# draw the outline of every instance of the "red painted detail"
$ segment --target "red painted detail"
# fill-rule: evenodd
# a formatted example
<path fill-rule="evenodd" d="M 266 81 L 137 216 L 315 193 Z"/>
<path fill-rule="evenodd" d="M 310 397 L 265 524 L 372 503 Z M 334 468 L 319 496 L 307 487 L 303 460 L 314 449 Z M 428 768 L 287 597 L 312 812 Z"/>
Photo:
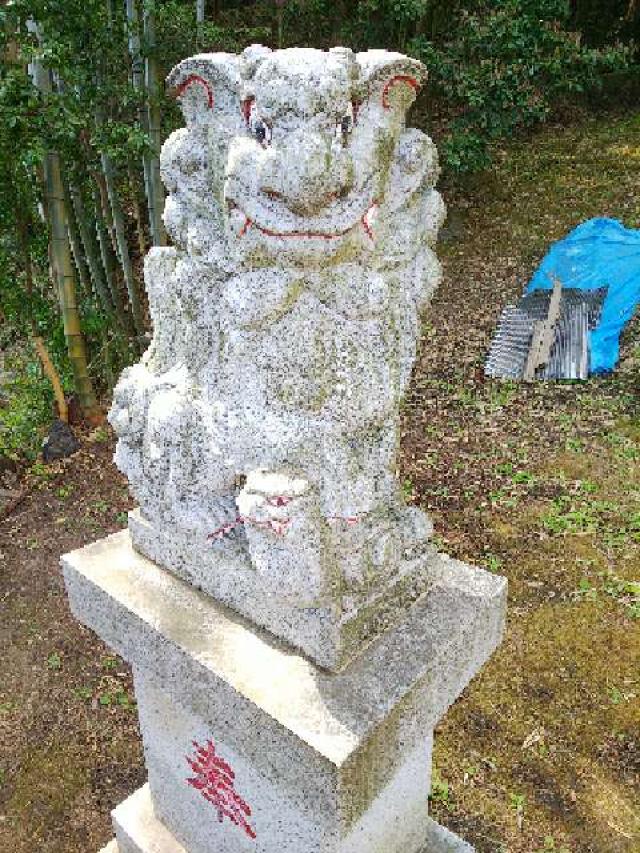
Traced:
<path fill-rule="evenodd" d="M 306 232 L 302 231 L 282 232 L 277 232 L 254 223 L 259 230 L 268 236 L 283 238 L 290 238 L 297 237 L 323 239 L 328 240 L 335 239 L 343 236 L 351 230 L 352 226 L 341 232 L 334 234 L 329 234 L 322 232 Z"/>
<path fill-rule="evenodd" d="M 388 99 L 390 89 L 399 82 L 405 83 L 413 87 L 416 92 L 420 89 L 420 84 L 415 78 L 407 75 L 396 75 L 388 81 L 383 89 L 382 98 L 382 104 L 385 109 L 389 109 L 390 105 Z"/>
<path fill-rule="evenodd" d="M 207 535 L 207 539 L 222 539 L 236 527 L 244 523 L 245 519 L 242 516 L 238 515 L 235 520 L 220 527 L 213 532 Z"/>
<path fill-rule="evenodd" d="M 278 495 L 273 497 L 267 498 L 267 503 L 272 506 L 276 506 L 276 507 L 288 505 L 293 499 L 291 497 Z"/>
<path fill-rule="evenodd" d="M 252 518 L 246 520 L 249 521 L 258 527 L 270 529 L 279 536 L 284 535 L 291 522 L 291 518 L 280 519 L 270 518 L 272 519 L 260 520 Z"/>
<path fill-rule="evenodd" d="M 354 227 L 353 225 L 339 232 L 332 234 L 322 232 L 304 231 L 279 232 L 269 229 L 246 217 L 246 220 L 239 233 L 240 237 L 245 236 L 248 230 L 249 226 L 253 226 L 266 235 L 271 237 L 284 238 L 310 238 L 330 240 L 340 238 L 350 232 Z M 374 202 L 360 220 L 366 232 L 370 239 L 374 239 L 371 229 L 367 221 L 367 217 L 371 210 L 378 205 Z"/>
<path fill-rule="evenodd" d="M 372 231 L 367 220 L 363 217 L 362 223 L 363 227 L 369 238 L 373 240 L 374 236 Z"/>
<path fill-rule="evenodd" d="M 214 98 L 213 91 L 208 81 L 200 75 L 194 75 L 189 76 L 178 86 L 176 94 L 178 96 L 182 95 L 189 86 L 195 83 L 202 85 L 205 89 L 207 94 L 208 106 L 209 109 L 213 109 L 214 103 Z"/>
<path fill-rule="evenodd" d="M 249 126 L 250 122 L 251 109 L 255 99 L 253 96 L 251 96 L 241 101 L 241 111 L 243 115 L 246 125 Z"/>
<path fill-rule="evenodd" d="M 340 516 L 330 516 L 327 520 L 334 521 L 340 521 L 344 523 L 348 526 L 353 526 L 361 521 L 360 517 L 356 516 L 350 516 L 346 517 Z"/>
<path fill-rule="evenodd" d="M 362 218 L 362 224 L 366 234 L 373 241 L 375 240 L 375 236 L 370 224 L 369 225 L 368 217 L 372 210 L 378 206 L 377 202 L 374 202 Z"/>
<path fill-rule="evenodd" d="M 279 519 L 273 518 L 261 520 L 251 517 L 246 517 L 239 515 L 234 520 L 221 526 L 211 533 L 207 535 L 207 539 L 222 540 L 237 527 L 247 523 L 251 523 L 258 527 L 270 529 L 280 536 L 284 535 L 291 522 L 290 518 Z M 292 499 L 288 498 L 283 498 L 285 503 L 270 505 L 281 506 L 285 505 Z M 270 499 L 266 502 L 270 503 Z"/>
<path fill-rule="evenodd" d="M 206 746 L 201 746 L 193 740 L 194 755 L 185 757 L 195 776 L 186 779 L 187 783 L 200 792 L 205 799 L 216 808 L 220 824 L 226 818 L 244 831 L 249 838 L 255 839 L 257 834 L 247 819 L 252 813 L 251 808 L 238 793 L 235 789 L 235 774 L 230 765 L 216 753 L 216 748 L 213 740 L 208 740 Z"/>
<path fill-rule="evenodd" d="M 249 229 L 254 223 L 250 218 L 245 216 L 245 222 L 238 233 L 238 236 L 241 237 L 245 236 Z"/>

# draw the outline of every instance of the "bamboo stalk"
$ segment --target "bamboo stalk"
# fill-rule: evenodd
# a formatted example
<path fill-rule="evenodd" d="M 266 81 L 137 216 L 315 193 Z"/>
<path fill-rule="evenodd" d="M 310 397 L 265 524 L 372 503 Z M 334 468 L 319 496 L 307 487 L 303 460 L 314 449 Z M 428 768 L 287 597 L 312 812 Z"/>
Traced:
<path fill-rule="evenodd" d="M 136 0 L 126 0 L 126 9 L 129 52 L 131 57 L 131 70 L 133 86 L 138 95 L 138 118 L 141 129 L 147 134 L 149 126 L 148 113 L 144 88 L 144 63 L 142 57 L 140 37 L 140 24 Z M 154 189 L 151 174 L 151 157 L 149 152 L 145 151 L 142 156 L 145 192 L 149 216 L 149 223 L 152 242 L 155 243 L 157 236 L 154 230 L 154 217 L 153 212 L 155 208 Z"/>
<path fill-rule="evenodd" d="M 128 174 L 134 218 L 135 219 L 139 253 L 142 259 L 146 253 L 146 242 L 142 218 L 142 213 L 138 195 L 136 178 L 132 164 L 129 161 L 128 168 Z"/>
<path fill-rule="evenodd" d="M 97 184 L 92 184 L 92 191 L 94 206 L 95 226 L 104 276 L 117 315 L 121 318 L 129 337 L 135 336 L 135 332 L 130 315 L 125 308 L 116 277 L 116 260 L 104 220 L 102 202 Z"/>
<path fill-rule="evenodd" d="M 59 299 L 68 354 L 74 378 L 74 385 L 82 411 L 89 417 L 97 415 L 97 402 L 88 370 L 86 350 L 76 298 L 76 284 L 67 231 L 68 218 L 65 203 L 60 155 L 54 150 L 46 152 L 43 162 L 45 192 L 50 229 L 50 252 Z M 51 74 L 43 66 L 37 57 L 31 65 L 34 83 L 45 99 L 51 94 Z M 29 21 L 29 30 L 39 35 L 35 22 Z"/>
<path fill-rule="evenodd" d="M 65 209 L 67 213 L 67 226 L 69 243 L 77 272 L 80 284 L 85 293 L 90 293 L 93 291 L 98 298 L 98 293 L 96 289 L 86 261 L 81 242 L 81 237 L 79 232 L 77 219 L 72 206 L 68 182 L 63 175 L 63 186 L 65 202 Z"/>
<path fill-rule="evenodd" d="M 162 216 L 164 205 L 164 190 L 160 173 L 161 125 L 160 88 L 160 77 L 158 65 L 155 55 L 156 44 L 155 19 L 152 3 L 148 0 L 143 0 L 143 32 L 145 43 L 145 81 L 147 93 L 148 130 L 151 149 L 149 168 L 149 182 L 151 189 L 151 198 L 150 223 L 154 245 L 164 246 L 167 242 Z"/>
<path fill-rule="evenodd" d="M 37 334 L 35 321 L 32 313 L 30 312 L 29 322 L 35 350 L 41 362 L 44 372 L 51 384 L 58 408 L 58 415 L 61 420 L 68 423 L 68 407 L 58 372 L 54 366 L 42 337 Z M 16 228 L 23 261 L 25 280 L 25 291 L 30 304 L 34 285 L 33 274 L 33 268 L 29 235 L 29 226 L 30 214 L 26 215 L 19 198 L 16 197 Z"/>
<path fill-rule="evenodd" d="M 277 46 L 280 50 L 283 46 L 284 36 L 284 6 L 287 0 L 275 0 L 276 12 L 277 43 Z"/>
<path fill-rule="evenodd" d="M 102 171 L 105 179 L 116 236 L 118 249 L 118 255 L 123 273 L 131 310 L 131 314 L 136 332 L 140 337 L 144 336 L 145 331 L 137 285 L 135 280 L 126 237 L 124 216 L 115 185 L 115 173 L 110 159 L 106 153 L 102 151 L 101 155 Z"/>
<path fill-rule="evenodd" d="M 197 45 L 200 49 L 203 39 L 203 27 L 205 20 L 205 0 L 196 0 L 196 21 Z"/>
<path fill-rule="evenodd" d="M 88 370 L 85 343 L 82 332 L 76 297 L 76 285 L 67 232 L 67 221 L 60 158 L 57 152 L 49 151 L 45 156 L 44 161 L 45 181 L 50 219 L 52 256 L 57 279 L 60 304 L 69 359 L 74 377 L 74 384 L 83 412 L 90 416 L 97 414 L 97 404 Z"/>
<path fill-rule="evenodd" d="M 95 173 L 95 177 L 100 197 L 100 205 L 107 234 L 109 238 L 113 253 L 117 258 L 118 252 L 118 245 L 115 227 L 110 204 L 106 180 L 102 172 L 99 171 Z"/>
<path fill-rule="evenodd" d="M 69 189 L 72 206 L 75 214 L 79 235 L 83 245 L 88 267 L 95 292 L 99 302 L 107 314 L 121 326 L 121 329 L 126 335 L 127 331 L 115 308 L 99 257 L 95 238 L 87 224 L 88 219 L 81 192 L 76 185 L 70 185 Z"/>

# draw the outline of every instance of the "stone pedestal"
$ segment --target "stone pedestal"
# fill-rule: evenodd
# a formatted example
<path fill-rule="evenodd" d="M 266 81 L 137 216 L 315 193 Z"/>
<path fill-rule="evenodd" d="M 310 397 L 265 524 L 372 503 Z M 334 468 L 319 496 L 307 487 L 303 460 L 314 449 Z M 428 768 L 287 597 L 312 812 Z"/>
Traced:
<path fill-rule="evenodd" d="M 428 592 L 407 610 L 405 617 L 374 641 L 340 673 L 330 673 L 131 548 L 130 533 L 121 532 L 62 558 L 72 612 L 132 664 L 149 782 L 113 812 L 116 840 L 105 849 L 111 853 L 250 853 L 437 853 L 472 849 L 427 817 L 433 727 L 499 643 L 504 625 L 506 580 L 439 555 L 428 563 Z"/>

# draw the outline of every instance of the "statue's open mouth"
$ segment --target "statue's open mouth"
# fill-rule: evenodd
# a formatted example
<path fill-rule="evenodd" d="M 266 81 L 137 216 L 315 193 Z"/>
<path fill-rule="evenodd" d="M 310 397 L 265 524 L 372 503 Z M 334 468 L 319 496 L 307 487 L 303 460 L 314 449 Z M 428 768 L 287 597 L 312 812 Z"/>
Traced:
<path fill-rule="evenodd" d="M 252 227 L 269 237 L 280 238 L 299 238 L 333 240 L 343 237 L 355 229 L 361 227 L 366 235 L 371 241 L 375 241 L 373 225 L 379 205 L 377 201 L 373 201 L 360 219 L 343 229 L 331 232 L 319 230 L 304 230 L 298 229 L 286 231 L 278 231 L 262 225 L 257 221 L 246 214 L 242 208 L 233 201 L 228 199 L 227 204 L 228 212 L 238 211 L 244 217 L 244 221 L 241 225 L 237 233 L 239 237 L 244 237 Z"/>

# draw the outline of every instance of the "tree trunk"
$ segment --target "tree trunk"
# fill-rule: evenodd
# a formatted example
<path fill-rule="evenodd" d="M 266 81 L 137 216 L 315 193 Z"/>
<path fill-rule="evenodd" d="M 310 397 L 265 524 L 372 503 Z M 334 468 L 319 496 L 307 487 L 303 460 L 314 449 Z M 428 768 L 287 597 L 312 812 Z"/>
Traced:
<path fill-rule="evenodd" d="M 151 150 L 149 182 L 151 187 L 152 208 L 150 212 L 150 221 L 153 243 L 163 247 L 167 242 L 162 216 L 164 205 L 164 191 L 160 175 L 161 117 L 160 96 L 161 92 L 159 71 L 155 51 L 156 47 L 155 20 L 152 4 L 147 0 L 143 0 L 143 31 L 145 43 L 145 78 L 147 97 L 148 128 Z"/>

